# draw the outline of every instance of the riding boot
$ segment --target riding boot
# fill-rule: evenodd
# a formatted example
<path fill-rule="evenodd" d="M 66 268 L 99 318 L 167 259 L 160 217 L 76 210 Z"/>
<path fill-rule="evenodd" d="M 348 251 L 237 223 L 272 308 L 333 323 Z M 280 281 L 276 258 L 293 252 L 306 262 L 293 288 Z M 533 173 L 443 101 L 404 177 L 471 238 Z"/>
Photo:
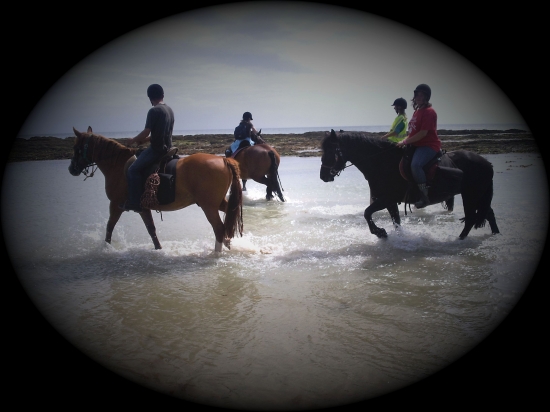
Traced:
<path fill-rule="evenodd" d="M 225 150 L 225 157 L 227 158 L 231 156 L 232 152 L 230 148 L 229 148 Z"/>
<path fill-rule="evenodd" d="M 426 207 L 429 203 L 428 192 L 428 188 L 426 184 L 422 183 L 423 184 L 418 184 L 418 187 L 421 193 L 421 199 L 415 203 L 415 207 L 418 209 Z"/>

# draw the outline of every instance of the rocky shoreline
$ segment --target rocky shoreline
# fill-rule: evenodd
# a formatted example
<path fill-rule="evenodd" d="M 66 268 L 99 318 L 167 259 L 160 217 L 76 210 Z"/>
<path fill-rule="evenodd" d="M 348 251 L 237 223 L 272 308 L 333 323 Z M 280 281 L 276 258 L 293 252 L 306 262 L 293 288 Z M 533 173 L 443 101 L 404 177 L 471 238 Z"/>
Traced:
<path fill-rule="evenodd" d="M 516 129 L 502 130 L 444 130 L 438 130 L 443 150 L 452 151 L 462 149 L 472 151 L 479 154 L 524 153 L 538 153 L 540 150 L 534 138 L 530 132 Z M 71 159 L 73 152 L 74 136 L 63 139 L 52 136 L 36 136 L 29 139 L 15 138 L 7 162 Z M 326 132 L 307 132 L 302 134 L 262 134 L 264 140 L 275 148 L 281 156 L 316 157 L 321 156 L 320 145 Z M 233 141 L 233 134 L 208 134 L 206 135 L 173 135 L 173 144 L 178 148 L 178 155 L 188 155 L 196 153 L 209 153 L 217 155 L 223 155 L 224 151 Z M 360 132 L 366 135 L 380 137 L 386 132 Z M 122 138 L 116 140 L 124 144 L 130 138 Z M 353 132 L 352 129 L 345 132 Z"/>

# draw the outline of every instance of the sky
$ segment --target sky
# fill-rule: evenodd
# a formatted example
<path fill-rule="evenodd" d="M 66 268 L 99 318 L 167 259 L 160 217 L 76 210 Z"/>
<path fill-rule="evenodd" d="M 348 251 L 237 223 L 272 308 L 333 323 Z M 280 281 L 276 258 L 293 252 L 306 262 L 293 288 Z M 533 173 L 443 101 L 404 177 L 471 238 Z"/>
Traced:
<path fill-rule="evenodd" d="M 254 2 L 222 4 L 183 12 L 144 25 L 116 38 L 88 55 L 65 73 L 47 92 L 29 114 L 19 131 L 20 135 L 52 135 L 72 132 L 72 127 L 82 131 L 91 125 L 95 131 L 111 132 L 142 131 L 150 104 L 145 91 L 151 83 L 160 83 L 165 91 L 165 101 L 175 112 L 174 130 L 233 129 L 246 111 L 252 112 L 256 128 L 370 126 L 391 125 L 395 115 L 391 105 L 396 98 L 402 97 L 409 101 L 408 116 L 413 115 L 410 103 L 414 88 L 421 83 L 429 84 L 432 90 L 431 101 L 438 114 L 438 124 L 524 124 L 524 119 L 514 104 L 492 79 L 470 61 L 443 43 L 407 25 L 364 11 L 328 4 L 305 2 Z"/>

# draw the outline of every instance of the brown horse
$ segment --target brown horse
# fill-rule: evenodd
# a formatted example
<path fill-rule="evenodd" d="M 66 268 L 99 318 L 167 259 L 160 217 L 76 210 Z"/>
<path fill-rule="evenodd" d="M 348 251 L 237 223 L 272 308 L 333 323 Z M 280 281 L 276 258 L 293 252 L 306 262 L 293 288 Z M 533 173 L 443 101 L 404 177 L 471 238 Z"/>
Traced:
<path fill-rule="evenodd" d="M 264 143 L 262 144 L 257 144 L 243 148 L 237 152 L 234 158 L 238 162 L 240 170 L 240 175 L 243 182 L 243 190 L 246 190 L 246 180 L 251 179 L 261 184 L 266 185 L 266 199 L 270 200 L 274 198 L 273 192 L 275 192 L 281 201 L 285 202 L 282 192 L 278 173 L 278 169 L 280 162 L 280 157 L 277 151 L 272 147 Z"/>
<path fill-rule="evenodd" d="M 177 160 L 176 177 L 175 202 L 158 206 L 158 211 L 174 211 L 195 204 L 202 208 L 214 231 L 216 241 L 215 252 L 222 252 L 222 242 L 228 249 L 237 229 L 242 237 L 243 226 L 242 211 L 242 190 L 238 162 L 211 154 L 195 154 Z M 107 226 L 105 242 L 111 243 L 112 232 L 123 211 L 119 207 L 127 198 L 127 180 L 124 172 L 127 162 L 132 161 L 137 149 L 129 148 L 114 140 L 93 133 L 89 126 L 87 132 L 82 133 L 73 128 L 76 138 L 74 146 L 74 154 L 68 170 L 74 177 L 83 174 L 92 178 L 94 170 L 89 174 L 88 168 L 96 166 L 105 175 L 105 192 L 110 201 L 109 210 L 110 214 Z M 156 235 L 156 230 L 150 209 L 144 209 L 140 214 L 154 244 L 156 249 L 162 249 Z M 219 211 L 226 213 L 224 222 L 220 219 Z M 227 201 L 226 196 L 229 189 L 230 193 Z"/>

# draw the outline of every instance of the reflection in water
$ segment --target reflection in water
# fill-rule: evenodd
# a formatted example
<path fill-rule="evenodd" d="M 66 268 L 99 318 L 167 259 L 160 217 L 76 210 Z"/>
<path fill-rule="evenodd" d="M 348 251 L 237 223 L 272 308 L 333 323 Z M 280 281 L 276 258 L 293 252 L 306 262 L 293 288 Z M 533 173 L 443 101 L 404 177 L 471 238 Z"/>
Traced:
<path fill-rule="evenodd" d="M 410 384 L 441 369 L 475 346 L 502 321 L 522 294 L 540 258 L 548 225 L 548 199 L 542 159 L 534 155 L 515 155 L 514 161 L 530 163 L 531 167 L 509 168 L 510 155 L 490 156 L 496 170 L 493 206 L 502 235 L 492 236 L 488 228 L 473 231 L 464 241 L 458 241 L 463 213 L 459 196 L 453 214 L 435 205 L 402 217 L 402 227 L 395 230 L 386 211 L 374 215 L 378 225 L 387 229 L 389 237 L 381 240 L 369 234 L 362 213 L 368 202 L 368 185 L 356 168 L 349 168 L 333 183 L 322 183 L 318 177 L 319 159 L 283 158 L 280 173 L 288 202 L 265 202 L 265 188 L 250 181 L 244 202 L 244 237 L 233 239 L 231 251 L 213 255 L 213 233 L 199 207 L 154 216 L 163 249 L 156 252 L 138 215 L 125 213 L 114 232 L 112 246 L 103 241 L 108 210 L 101 176 L 83 181 L 68 174 L 66 162 L 50 161 L 8 165 L 7 176 L 33 185 L 3 185 L 3 224 L 12 260 L 29 295 L 51 323 L 79 349 L 118 374 L 155 390 L 198 403 L 238 409 L 281 409 L 322 408 L 371 398 Z M 31 201 L 37 192 L 46 203 L 39 205 Z M 517 198 L 518 187 L 523 191 L 520 202 Z"/>

